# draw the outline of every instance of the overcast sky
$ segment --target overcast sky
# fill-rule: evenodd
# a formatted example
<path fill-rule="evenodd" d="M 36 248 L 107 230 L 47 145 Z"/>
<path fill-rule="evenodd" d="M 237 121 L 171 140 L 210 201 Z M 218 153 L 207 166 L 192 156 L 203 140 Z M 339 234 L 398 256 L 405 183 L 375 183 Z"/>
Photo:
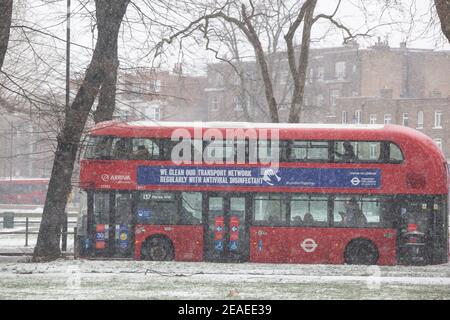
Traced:
<path fill-rule="evenodd" d="M 391 10 L 382 12 L 377 1 L 362 1 L 366 7 L 362 10 L 358 9 L 359 0 L 344 0 L 336 16 L 340 20 L 356 32 L 366 32 L 368 27 L 386 24 L 371 31 L 371 37 L 359 38 L 358 41 L 363 48 L 374 44 L 379 36 L 383 41 L 387 38 L 391 47 L 398 47 L 401 41 L 407 41 L 409 47 L 433 49 L 437 50 L 450 49 L 450 47 L 440 34 L 439 24 L 434 29 L 428 26 L 431 19 L 430 8 L 431 0 L 406 0 L 400 1 L 404 10 Z M 121 67 L 151 66 L 153 58 L 149 48 L 161 38 L 161 31 L 154 27 L 150 30 L 132 22 L 123 28 L 120 41 L 120 51 Z M 65 39 L 65 21 L 66 1 L 62 0 L 45 3 L 41 1 L 27 2 L 27 10 L 22 14 L 29 25 L 35 23 L 37 27 L 48 27 L 50 31 Z M 201 46 L 197 45 L 191 41 L 185 41 L 186 46 L 181 51 L 178 45 L 171 46 L 167 49 L 165 58 L 161 61 L 152 63 L 165 69 L 169 69 L 177 62 L 183 62 L 186 66 L 187 71 L 198 73 L 204 72 L 206 64 L 214 61 L 214 57 Z M 72 0 L 72 42 L 91 48 L 95 45 L 93 19 L 88 16 L 83 2 Z M 323 47 L 338 46 L 342 44 L 342 32 L 337 30 L 329 32 L 327 37 L 321 38 L 331 25 L 327 22 L 322 22 L 315 25 L 313 29 L 313 47 Z M 77 46 L 72 46 L 72 70 L 76 72 L 82 72 L 90 59 L 90 51 Z M 184 2 L 169 0 L 172 4 L 170 9 L 156 8 L 161 11 L 161 15 L 170 16 L 175 23 L 186 24 L 186 17 L 177 17 L 177 5 Z M 337 0 L 319 0 L 315 13 L 331 13 L 334 9 Z M 59 49 L 54 61 L 60 60 L 63 66 L 64 48 L 64 43 L 60 41 L 55 41 Z M 130 5 L 127 14 L 128 18 L 133 21 L 136 16 L 136 9 Z M 135 3 L 145 8 L 144 2 L 136 0 Z M 157 13 L 148 11 L 149 16 Z M 153 33 L 151 38 L 147 37 L 148 33 Z M 93 0 L 89 4 L 93 10 Z M 48 40 L 44 36 L 41 40 Z M 57 53 L 47 52 L 51 55 Z"/>

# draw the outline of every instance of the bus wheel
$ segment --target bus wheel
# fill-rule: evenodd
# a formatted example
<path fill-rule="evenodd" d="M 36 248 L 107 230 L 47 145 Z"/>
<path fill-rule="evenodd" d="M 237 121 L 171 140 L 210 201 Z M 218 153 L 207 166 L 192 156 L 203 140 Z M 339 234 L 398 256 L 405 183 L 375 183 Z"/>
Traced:
<path fill-rule="evenodd" d="M 367 239 L 355 239 L 350 241 L 346 248 L 344 253 L 344 257 L 345 263 L 350 264 L 370 265 L 374 265 L 378 263 L 379 253 L 377 248 L 373 242 Z"/>
<path fill-rule="evenodd" d="M 143 243 L 141 251 L 142 260 L 155 261 L 169 261 L 174 259 L 174 251 L 173 246 L 170 240 L 164 237 L 157 236 L 148 239 Z"/>

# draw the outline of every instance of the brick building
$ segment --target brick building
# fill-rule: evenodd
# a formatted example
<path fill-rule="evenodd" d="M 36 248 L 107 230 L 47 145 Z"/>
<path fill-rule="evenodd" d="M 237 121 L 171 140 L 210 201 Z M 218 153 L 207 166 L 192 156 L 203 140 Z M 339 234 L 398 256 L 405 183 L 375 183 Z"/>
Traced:
<path fill-rule="evenodd" d="M 443 151 L 450 162 L 450 97 L 444 98 L 391 98 L 385 91 L 379 97 L 355 97 L 341 98 L 337 99 L 336 108 L 336 117 L 330 117 L 328 121 L 337 123 L 390 124 L 397 124 L 407 126 L 419 130 L 432 138 L 435 142 Z"/>
<path fill-rule="evenodd" d="M 385 42 L 379 40 L 376 44 L 368 48 L 361 48 L 355 41 L 340 47 L 311 49 L 305 88 L 303 122 L 330 122 L 330 118 L 335 117 L 338 97 L 376 97 L 382 92 L 393 98 L 413 98 L 420 99 L 450 96 L 450 52 L 408 48 L 404 42 L 397 48 L 392 48 Z M 230 67 L 224 64 L 211 64 L 208 68 L 206 95 L 208 99 L 210 120 L 245 120 L 239 99 L 239 84 Z M 246 85 L 248 90 L 247 104 L 254 114 L 252 121 L 270 121 L 265 100 L 261 78 L 255 62 L 245 62 Z M 278 101 L 281 121 L 286 121 L 292 89 L 287 58 L 282 53 L 271 68 L 276 99 Z"/>
<path fill-rule="evenodd" d="M 53 149 L 56 139 L 54 138 L 56 134 L 49 125 L 47 121 L 42 120 L 37 116 L 31 117 L 25 113 L 15 112 L 4 112 L 0 120 L 0 178 L 44 178 L 49 177 L 51 172 L 54 153 Z"/>
<path fill-rule="evenodd" d="M 207 119 L 206 104 L 204 96 L 205 77 L 199 77 L 183 75 L 179 67 L 171 72 L 149 69 L 135 69 L 119 74 L 117 88 L 117 97 L 115 118 L 125 120 L 145 120 L 143 119 L 182 121 L 199 121 Z M 3 116 L 0 120 L 0 178 L 32 178 L 49 177 L 52 169 L 56 137 L 58 130 L 58 121 L 54 110 L 63 110 L 64 95 L 49 97 L 49 101 L 54 101 L 54 108 L 46 111 L 46 106 L 40 106 L 41 110 L 32 114 L 27 113 L 28 110 L 21 112 L 0 101 L 0 108 L 3 112 Z M 81 76 L 72 80 L 72 93 L 75 94 L 81 80 Z M 74 173 L 75 180 L 78 175 Z"/>
<path fill-rule="evenodd" d="M 184 75 L 180 66 L 176 66 L 173 71 L 159 71 L 151 68 L 149 69 L 143 68 L 128 70 L 118 75 L 117 94 L 116 117 L 125 120 L 162 120 L 181 121 L 206 120 L 206 102 L 204 98 L 205 77 Z"/>

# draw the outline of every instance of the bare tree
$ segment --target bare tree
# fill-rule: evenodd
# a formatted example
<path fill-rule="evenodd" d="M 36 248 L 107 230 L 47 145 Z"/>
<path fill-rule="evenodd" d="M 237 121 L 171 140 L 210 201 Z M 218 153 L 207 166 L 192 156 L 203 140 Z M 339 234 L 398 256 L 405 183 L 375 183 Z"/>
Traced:
<path fill-rule="evenodd" d="M 12 16 L 13 0 L 0 0 L 0 70 L 1 70 L 7 49 L 9 40 L 11 22 Z"/>
<path fill-rule="evenodd" d="M 117 1 L 95 0 L 98 37 L 92 59 L 86 71 L 84 78 L 73 102 L 65 112 L 64 122 L 59 135 L 53 166 L 42 217 L 38 238 L 33 257 L 33 261 L 47 261 L 60 257 L 60 250 L 59 246 L 62 221 L 68 196 L 71 190 L 71 178 L 82 133 L 95 99 L 105 78 L 111 79 L 107 74 L 111 66 L 115 66 L 117 62 L 117 40 L 121 24 L 129 2 L 128 0 Z"/>
<path fill-rule="evenodd" d="M 256 121 L 256 111 L 265 117 L 270 118 L 266 105 L 260 103 L 260 97 L 264 95 L 264 86 L 261 87 L 261 82 L 255 73 L 258 67 L 250 58 L 251 54 L 248 47 L 248 41 L 235 24 L 219 19 L 217 25 L 206 24 L 203 31 L 206 42 L 206 49 L 212 51 L 216 59 L 231 67 L 237 77 L 231 84 L 228 77 L 224 73 L 224 78 L 228 79 L 227 83 L 233 91 L 237 93 L 237 101 L 240 105 L 245 119 L 249 121 Z M 280 42 L 283 38 L 283 33 L 289 26 L 293 18 L 292 9 L 285 6 L 281 0 L 275 1 L 258 1 L 258 7 L 264 14 L 259 15 L 255 28 L 258 38 L 264 38 L 264 52 L 266 56 L 270 78 L 275 88 L 276 100 L 286 102 L 286 96 L 292 92 L 291 81 L 279 81 L 285 75 L 280 67 L 286 54 L 280 50 Z M 220 65 L 213 71 L 223 73 L 227 70 L 221 70 Z M 226 8 L 227 15 L 231 15 L 230 8 Z M 222 48 L 227 48 L 225 52 Z M 233 112 L 234 108 L 229 111 Z"/>
<path fill-rule="evenodd" d="M 290 26 L 285 38 L 287 46 L 287 51 L 290 70 L 294 83 L 294 87 L 288 122 L 295 123 L 300 122 L 300 115 L 304 92 L 309 53 L 312 26 L 314 22 L 313 15 L 317 0 L 313 0 L 305 2 L 293 24 Z M 295 60 L 295 49 L 293 43 L 293 37 L 302 21 L 304 22 L 302 37 L 301 47 L 298 64 Z"/>
<path fill-rule="evenodd" d="M 449 42 L 450 42 L 450 0 L 434 0 L 435 4 L 437 13 L 441 24 L 442 31 Z"/>
<path fill-rule="evenodd" d="M 235 26 L 244 36 L 248 43 L 253 49 L 256 62 L 258 66 L 264 88 L 264 93 L 271 121 L 280 122 L 274 79 L 271 73 L 271 68 L 281 67 L 275 64 L 273 60 L 276 55 L 271 53 L 264 49 L 267 39 L 260 30 L 262 19 L 269 19 L 276 16 L 280 9 L 290 6 L 287 10 L 289 17 L 287 25 L 277 30 L 280 34 L 286 32 L 284 36 L 293 88 L 290 103 L 289 122 L 300 122 L 303 103 L 304 92 L 309 55 L 309 49 L 311 41 L 311 32 L 314 24 L 320 20 L 326 20 L 335 28 L 342 31 L 345 42 L 357 36 L 367 36 L 369 31 L 355 34 L 343 23 L 336 18 L 336 14 L 341 6 L 341 0 L 337 1 L 336 6 L 331 14 L 320 13 L 314 16 L 317 0 L 306 0 L 302 2 L 290 2 L 286 3 L 281 1 L 278 8 L 263 5 L 259 1 L 256 5 L 251 0 L 245 3 L 237 1 L 226 1 L 222 6 L 216 6 L 207 13 L 191 21 L 188 26 L 181 28 L 170 36 L 162 40 L 160 47 L 165 43 L 171 43 L 178 38 L 182 38 L 192 35 L 194 31 L 200 29 L 207 35 L 207 30 L 215 21 L 220 20 Z M 294 45 L 294 39 L 299 30 L 302 30 L 300 48 Z M 273 43 L 268 42 L 272 46 L 278 45 L 278 41 Z M 275 21 L 278 25 L 281 21 Z"/>

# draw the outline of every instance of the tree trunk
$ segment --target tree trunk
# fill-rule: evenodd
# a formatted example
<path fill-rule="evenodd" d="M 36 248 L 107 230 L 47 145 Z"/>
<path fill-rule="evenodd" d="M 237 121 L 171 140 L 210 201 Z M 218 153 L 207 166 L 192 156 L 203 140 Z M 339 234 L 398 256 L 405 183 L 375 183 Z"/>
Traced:
<path fill-rule="evenodd" d="M 12 17 L 13 0 L 0 0 L 0 71 L 2 68 L 8 45 L 10 33 L 10 29 Z"/>
<path fill-rule="evenodd" d="M 265 95 L 268 106 L 270 116 L 272 123 L 279 123 L 279 116 L 277 103 L 274 94 L 273 86 L 272 81 L 267 63 L 265 54 L 260 41 L 256 32 L 250 20 L 246 14 L 246 10 L 244 5 L 242 3 L 242 15 L 244 23 L 247 28 L 244 32 L 249 40 L 253 47 L 255 52 L 256 60 L 259 66 L 264 86 Z"/>
<path fill-rule="evenodd" d="M 435 0 L 435 4 L 437 13 L 440 20 L 442 31 L 449 42 L 450 44 L 450 0 Z"/>
<path fill-rule="evenodd" d="M 127 0 L 120 1 L 96 0 L 96 11 L 98 34 L 98 38 L 91 62 L 88 67 L 83 81 L 72 104 L 66 112 L 63 126 L 58 136 L 58 142 L 50 180 L 37 242 L 34 252 L 33 261 L 48 261 L 60 257 L 60 244 L 61 228 L 68 196 L 71 190 L 71 178 L 79 146 L 80 139 L 90 111 L 101 86 L 109 71 L 108 68 L 117 61 L 117 41 L 119 29 L 129 1 Z"/>
<path fill-rule="evenodd" d="M 303 103 L 304 91 L 306 79 L 307 65 L 308 65 L 311 31 L 313 23 L 313 14 L 316 4 L 315 0 L 310 3 L 306 9 L 304 19 L 301 48 L 299 59 L 298 68 L 295 72 L 291 72 L 293 76 L 294 87 L 288 122 L 291 123 L 299 123 L 301 119 L 301 114 Z"/>
<path fill-rule="evenodd" d="M 268 106 L 271 122 L 275 123 L 279 123 L 279 116 L 277 103 L 274 94 L 273 86 L 272 81 L 266 59 L 264 52 L 258 38 L 256 36 L 248 39 L 252 44 L 254 48 L 257 62 L 259 66 L 264 86 L 264 90 L 266 99 Z"/>
<path fill-rule="evenodd" d="M 95 124 L 103 121 L 112 120 L 115 107 L 116 94 L 117 74 L 119 63 L 117 55 L 117 48 L 115 48 L 114 51 L 116 53 L 114 58 L 112 56 L 111 65 L 106 67 L 106 72 L 104 76 L 100 90 L 99 97 L 99 101 L 96 109 L 93 114 Z M 117 41 L 116 44 L 117 47 Z"/>

